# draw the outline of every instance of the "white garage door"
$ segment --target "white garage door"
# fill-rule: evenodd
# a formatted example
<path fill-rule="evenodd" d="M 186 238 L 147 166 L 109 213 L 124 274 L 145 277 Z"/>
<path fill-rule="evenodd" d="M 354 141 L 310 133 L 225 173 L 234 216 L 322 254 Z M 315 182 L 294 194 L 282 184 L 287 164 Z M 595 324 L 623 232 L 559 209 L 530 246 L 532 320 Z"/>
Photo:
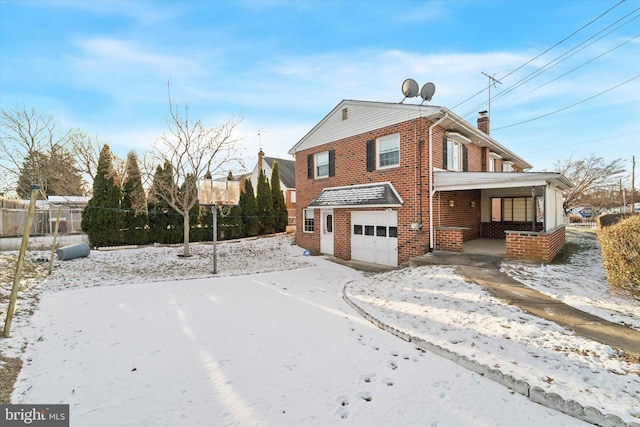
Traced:
<path fill-rule="evenodd" d="M 355 211 L 351 213 L 351 255 L 352 259 L 368 262 L 393 266 L 398 266 L 397 247 L 397 211 Z"/>

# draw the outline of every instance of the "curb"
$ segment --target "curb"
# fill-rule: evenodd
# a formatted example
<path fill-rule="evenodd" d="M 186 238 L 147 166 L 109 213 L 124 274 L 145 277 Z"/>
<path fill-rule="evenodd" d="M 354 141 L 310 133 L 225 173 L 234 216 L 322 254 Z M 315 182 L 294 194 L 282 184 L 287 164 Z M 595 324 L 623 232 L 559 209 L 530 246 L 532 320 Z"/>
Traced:
<path fill-rule="evenodd" d="M 347 294 L 348 283 L 343 286 L 342 298 L 345 302 L 364 318 L 379 328 L 396 336 L 405 341 L 413 343 L 422 349 L 449 360 L 468 370 L 485 377 L 514 391 L 526 397 L 533 402 L 566 414 L 580 420 L 602 427 L 640 427 L 640 423 L 627 423 L 618 416 L 611 414 L 604 414 L 597 409 L 589 406 L 584 406 L 573 400 L 567 400 L 556 393 L 549 393 L 536 386 L 532 387 L 525 381 L 517 379 L 511 375 L 505 374 L 499 370 L 480 363 L 435 344 L 429 342 L 419 337 L 415 337 L 405 332 L 388 325 L 377 319 L 350 299 Z"/>

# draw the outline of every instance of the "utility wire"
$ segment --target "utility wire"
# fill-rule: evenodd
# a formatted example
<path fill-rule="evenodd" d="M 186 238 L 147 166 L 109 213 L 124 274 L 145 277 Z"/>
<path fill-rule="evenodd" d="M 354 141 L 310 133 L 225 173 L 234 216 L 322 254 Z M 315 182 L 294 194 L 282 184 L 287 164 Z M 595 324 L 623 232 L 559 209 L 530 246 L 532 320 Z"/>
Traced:
<path fill-rule="evenodd" d="M 566 72 L 547 82 L 532 89 L 516 98 L 511 99 L 506 103 L 502 103 L 502 105 L 506 105 L 532 92 L 536 91 L 549 84 L 575 71 L 602 57 L 630 42 L 640 37 L 640 34 L 636 36 L 625 41 L 611 49 L 603 53 L 580 65 Z"/>
<path fill-rule="evenodd" d="M 493 99 L 498 99 L 512 92 L 519 87 L 552 68 L 561 63 L 617 30 L 637 19 L 640 15 L 636 16 L 615 28 L 598 38 L 585 45 L 590 40 L 637 12 L 640 8 L 638 8 L 609 25 L 564 53 L 508 87 L 494 96 Z M 476 112 L 479 108 L 484 107 L 484 102 L 465 113 L 462 117 L 466 117 Z M 583 65 L 593 61 L 592 59 Z M 583 47 L 578 49 L 581 45 Z M 580 68 L 578 67 L 573 70 Z"/>
<path fill-rule="evenodd" d="M 500 78 L 504 79 L 516 72 L 537 59 L 551 50 L 557 46 L 563 43 L 585 28 L 592 24 L 601 18 L 624 2 L 626 0 L 622 0 L 600 15 L 578 29 L 571 34 L 547 49 L 533 58 L 523 64 L 517 68 L 511 71 L 506 75 Z M 488 87 L 477 92 L 461 102 L 457 104 L 451 108 L 452 110 L 474 98 L 476 96 L 482 93 L 490 87 Z"/>
<path fill-rule="evenodd" d="M 605 90 L 590 97 L 582 100 L 573 104 L 557 110 L 541 115 L 531 119 L 493 129 L 494 131 L 503 129 L 515 126 L 533 121 L 568 109 L 583 103 L 626 84 L 638 78 L 640 78 L 640 74 L 617 85 Z"/>

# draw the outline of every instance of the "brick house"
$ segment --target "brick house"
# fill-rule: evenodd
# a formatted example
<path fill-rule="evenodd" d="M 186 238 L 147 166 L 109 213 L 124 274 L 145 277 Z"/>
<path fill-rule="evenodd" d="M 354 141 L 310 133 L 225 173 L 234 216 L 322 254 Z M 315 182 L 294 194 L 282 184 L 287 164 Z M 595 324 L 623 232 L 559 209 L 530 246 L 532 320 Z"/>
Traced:
<path fill-rule="evenodd" d="M 408 262 L 413 257 L 435 250 L 462 251 L 465 241 L 481 237 L 506 239 L 507 258 L 551 261 L 565 243 L 562 206 L 562 191 L 573 185 L 561 174 L 524 172 L 532 166 L 489 136 L 489 117 L 482 111 L 475 127 L 444 107 L 363 101 L 343 100 L 288 152 L 296 157 L 297 217 L 296 238 L 297 244 L 312 251 L 338 257 L 395 266 Z"/>

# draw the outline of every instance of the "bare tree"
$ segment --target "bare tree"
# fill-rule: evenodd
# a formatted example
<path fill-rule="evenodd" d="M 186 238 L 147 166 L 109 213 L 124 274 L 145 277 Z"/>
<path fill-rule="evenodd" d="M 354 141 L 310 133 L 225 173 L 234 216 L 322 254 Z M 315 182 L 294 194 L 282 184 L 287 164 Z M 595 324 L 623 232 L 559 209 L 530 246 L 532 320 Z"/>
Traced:
<path fill-rule="evenodd" d="M 41 161 L 50 157 L 52 153 L 61 151 L 68 139 L 68 134 L 64 132 L 59 132 L 52 117 L 40 115 L 33 109 L 29 111 L 25 109 L 15 109 L 13 110 L 2 110 L 0 114 L 1 133 L 0 138 L 0 152 L 2 159 L 0 167 L 7 176 L 6 180 L 17 184 L 21 175 L 28 169 L 30 184 L 38 184 L 43 189 L 47 188 L 48 180 L 50 175 L 49 162 Z M 15 188 L 17 193 L 21 192 L 19 188 Z"/>
<path fill-rule="evenodd" d="M 39 184 L 43 190 L 49 189 L 58 194 L 79 195 L 87 193 L 95 172 L 100 149 L 97 139 L 93 140 L 84 132 L 77 130 L 64 131 L 59 129 L 53 117 L 39 114 L 33 109 L 29 110 L 24 109 L 2 110 L 0 114 L 0 181 L 3 191 L 8 192 L 12 190 L 19 194 L 30 192 L 30 184 Z"/>
<path fill-rule="evenodd" d="M 239 121 L 233 118 L 217 127 L 207 127 L 199 120 L 190 122 L 188 104 L 183 111 L 172 103 L 169 84 L 169 114 L 166 119 L 169 131 L 157 138 L 143 163 L 147 177 L 151 177 L 157 165 L 171 164 L 172 168 L 172 182 L 156 182 L 155 193 L 183 217 L 184 243 L 183 256 L 189 256 L 189 239 L 190 223 L 189 212 L 197 202 L 197 190 L 196 181 L 208 172 L 213 176 L 219 175 L 233 168 L 244 168 L 240 155 L 240 140 L 234 137 L 233 132 Z"/>
<path fill-rule="evenodd" d="M 555 170 L 566 176 L 575 186 L 571 189 L 567 190 L 564 194 L 563 208 L 566 213 L 572 208 L 584 204 L 594 203 L 597 199 L 598 206 L 592 206 L 598 208 L 602 206 L 606 206 L 607 202 L 601 199 L 603 194 L 609 194 L 605 192 L 618 182 L 620 175 L 626 171 L 622 165 L 623 159 L 618 159 L 608 162 L 603 157 L 598 157 L 594 154 L 590 154 L 589 156 L 582 159 L 575 160 L 571 157 L 567 159 L 562 159 L 554 163 Z"/>
<path fill-rule="evenodd" d="M 85 179 L 90 185 L 97 170 L 98 161 L 102 147 L 104 143 L 100 141 L 96 134 L 95 138 L 94 138 L 86 132 L 79 129 L 73 129 L 70 133 L 69 137 L 71 147 L 73 151 L 76 162 L 76 166 L 85 177 Z"/>

